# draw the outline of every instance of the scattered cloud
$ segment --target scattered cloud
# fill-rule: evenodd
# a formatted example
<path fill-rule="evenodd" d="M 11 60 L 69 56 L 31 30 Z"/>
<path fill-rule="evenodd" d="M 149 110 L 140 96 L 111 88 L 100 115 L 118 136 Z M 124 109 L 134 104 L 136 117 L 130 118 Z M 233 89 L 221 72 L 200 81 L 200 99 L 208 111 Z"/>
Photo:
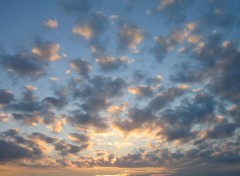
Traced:
<path fill-rule="evenodd" d="M 58 21 L 55 19 L 47 19 L 49 20 L 44 20 L 43 23 L 46 27 L 53 29 L 58 28 Z"/>

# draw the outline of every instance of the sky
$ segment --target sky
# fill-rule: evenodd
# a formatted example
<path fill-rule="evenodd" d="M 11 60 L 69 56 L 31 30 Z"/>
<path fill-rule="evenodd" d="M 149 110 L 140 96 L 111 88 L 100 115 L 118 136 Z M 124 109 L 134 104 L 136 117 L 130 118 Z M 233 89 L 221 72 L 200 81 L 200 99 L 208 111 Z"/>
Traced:
<path fill-rule="evenodd" d="M 240 1 L 236 0 L 50 0 L 0 0 L 0 171 L 0 175 L 9 176 L 23 175 L 28 176 L 66 176 L 209 176 L 240 176 L 240 57 Z"/>

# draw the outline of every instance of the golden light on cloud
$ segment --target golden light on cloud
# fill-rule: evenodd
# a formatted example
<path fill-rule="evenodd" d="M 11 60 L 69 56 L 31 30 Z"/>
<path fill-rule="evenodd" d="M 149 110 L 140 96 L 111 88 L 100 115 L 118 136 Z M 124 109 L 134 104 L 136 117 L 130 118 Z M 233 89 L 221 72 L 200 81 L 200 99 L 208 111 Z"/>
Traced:
<path fill-rule="evenodd" d="M 197 24 L 193 22 L 192 23 L 188 23 L 187 25 L 187 29 L 191 31 L 195 30 L 197 28 Z"/>
<path fill-rule="evenodd" d="M 107 110 L 109 113 L 112 113 L 125 111 L 128 106 L 128 103 L 127 102 L 123 104 L 118 106 L 115 105 L 114 107 L 114 105 L 109 107 Z"/>
<path fill-rule="evenodd" d="M 32 91 L 36 91 L 37 89 L 37 87 L 32 85 L 27 85 L 24 87 L 28 90 Z"/>
<path fill-rule="evenodd" d="M 58 119 L 54 119 L 54 120 L 53 124 L 48 126 L 48 128 L 52 130 L 52 131 L 56 133 L 60 133 L 63 129 L 63 127 L 64 127 L 66 123 L 66 119 L 64 118 L 63 118 L 59 120 Z"/>
<path fill-rule="evenodd" d="M 186 84 L 181 84 L 177 86 L 178 88 L 182 89 L 186 89 L 190 88 L 190 86 Z"/>
<path fill-rule="evenodd" d="M 94 33 L 93 29 L 89 26 L 87 25 L 83 25 L 85 26 L 77 26 L 73 28 L 72 32 L 77 35 L 84 37 L 85 39 L 89 39 L 92 38 L 92 37 Z"/>
<path fill-rule="evenodd" d="M 4 113 L 0 113 L 0 121 L 6 122 L 7 120 L 8 122 L 9 115 Z"/>
<path fill-rule="evenodd" d="M 56 61 L 66 56 L 64 55 L 66 54 L 60 55 L 58 53 L 60 49 L 60 45 L 57 43 L 47 43 L 45 44 L 44 44 L 38 47 L 34 47 L 32 50 L 32 53 L 37 56 L 40 57 L 40 60 L 47 61 Z"/>
<path fill-rule="evenodd" d="M 200 42 L 202 37 L 199 35 L 193 35 L 188 37 L 188 42 L 191 43 L 199 43 Z"/>
<path fill-rule="evenodd" d="M 42 23 L 49 28 L 52 28 L 53 29 L 58 27 L 58 21 L 55 19 L 50 19 L 46 20 Z"/>
<path fill-rule="evenodd" d="M 129 90 L 128 91 L 129 93 L 138 95 L 142 93 L 140 89 L 138 88 L 140 87 L 131 87 L 127 89 Z"/>

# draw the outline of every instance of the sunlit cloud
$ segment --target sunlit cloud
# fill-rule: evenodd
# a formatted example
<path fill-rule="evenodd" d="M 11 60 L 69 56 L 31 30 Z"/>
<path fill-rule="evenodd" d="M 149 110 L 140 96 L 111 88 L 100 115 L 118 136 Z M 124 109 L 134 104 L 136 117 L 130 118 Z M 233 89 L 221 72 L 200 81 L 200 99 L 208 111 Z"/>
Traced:
<path fill-rule="evenodd" d="M 239 175 L 240 152 L 239 141 L 240 88 L 239 79 L 240 58 L 239 35 L 239 8 L 240 2 L 207 0 L 197 1 L 178 0 L 136 1 L 117 1 L 111 2 L 91 0 L 64 0 L 60 2 L 22 1 L 20 9 L 18 2 L 0 1 L 1 40 L 0 51 L 0 175 L 8 176 L 17 175 L 44 175 L 98 176 L 174 176 L 197 175 L 206 176 L 227 175 L 231 176 Z"/>
<path fill-rule="evenodd" d="M 58 21 L 55 19 L 47 19 L 49 20 L 44 20 L 44 21 L 43 23 L 46 27 L 51 28 L 53 29 L 58 27 Z"/>
<path fill-rule="evenodd" d="M 84 26 L 77 26 L 73 28 L 72 32 L 77 35 L 84 37 L 86 39 L 90 39 L 93 35 L 93 30 L 90 26 L 86 25 Z"/>

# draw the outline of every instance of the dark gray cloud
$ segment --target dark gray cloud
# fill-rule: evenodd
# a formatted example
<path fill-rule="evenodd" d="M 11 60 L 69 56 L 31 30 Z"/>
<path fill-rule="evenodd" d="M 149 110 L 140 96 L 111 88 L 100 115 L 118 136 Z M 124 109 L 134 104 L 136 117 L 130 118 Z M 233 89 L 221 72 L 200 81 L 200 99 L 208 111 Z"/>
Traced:
<path fill-rule="evenodd" d="M 111 104 L 111 99 L 115 97 L 119 97 L 123 92 L 124 88 L 126 88 L 127 84 L 122 78 L 115 78 L 99 76 L 93 76 L 95 77 L 89 79 L 88 84 L 84 84 L 78 88 L 78 87 L 75 83 L 71 86 L 73 86 L 73 94 L 75 98 L 75 100 L 82 100 L 84 101 L 78 103 L 79 105 L 80 110 L 78 110 L 71 112 L 72 116 L 68 118 L 72 124 L 78 126 L 88 126 L 88 125 L 96 127 L 100 129 L 106 129 L 107 125 L 107 121 L 103 116 L 102 118 L 99 114 L 102 110 L 106 110 Z"/>
<path fill-rule="evenodd" d="M 89 13 L 92 8 L 94 3 L 92 2 L 94 1 L 82 0 L 67 0 L 66 2 L 66 0 L 62 2 L 61 5 L 64 11 L 70 14 L 79 15 L 87 13 Z"/>
<path fill-rule="evenodd" d="M 0 90 L 0 104 L 8 104 L 14 100 L 14 94 L 11 92 L 7 90 L 1 89 Z"/>
<path fill-rule="evenodd" d="M 178 97 L 183 95 L 186 91 L 188 87 L 185 85 L 181 85 L 184 87 L 173 87 L 168 89 L 167 91 L 158 93 L 154 98 L 150 101 L 149 106 L 151 108 L 154 110 L 159 110 L 163 108 L 167 105 L 172 102 Z"/>
<path fill-rule="evenodd" d="M 187 12 L 189 9 L 194 3 L 194 1 L 184 0 L 161 0 L 157 8 L 157 11 L 164 15 L 165 19 L 167 23 L 182 23 L 184 22 L 186 18 Z"/>
<path fill-rule="evenodd" d="M 44 69 L 42 65 L 34 61 L 34 60 L 33 56 L 26 53 L 18 53 L 14 55 L 7 55 L 9 54 L 1 55 L 0 57 L 1 57 L 0 61 L 2 68 L 6 70 L 9 74 L 15 74 L 19 76 L 28 77 L 32 79 L 35 79 L 41 76 L 45 75 L 45 73 Z"/>
<path fill-rule="evenodd" d="M 73 133 L 69 133 L 69 139 L 74 142 L 77 143 L 85 143 L 89 141 L 91 139 L 85 134 Z"/>
<path fill-rule="evenodd" d="M 220 139 L 233 136 L 235 131 L 237 127 L 240 127 L 240 126 L 235 123 L 222 123 L 218 124 L 211 130 L 207 132 L 207 137 L 215 139 L 213 138 L 222 138 Z"/>
<path fill-rule="evenodd" d="M 88 146 L 88 144 L 78 145 L 74 145 L 67 143 L 63 141 L 60 141 L 54 144 L 55 150 L 59 152 L 60 154 L 64 156 L 67 155 L 72 154 L 76 154 L 82 150 L 87 148 Z"/>
<path fill-rule="evenodd" d="M 175 67 L 176 71 L 177 72 L 170 76 L 171 81 L 176 82 L 186 83 L 201 82 L 204 78 L 208 78 L 209 75 L 208 74 L 204 69 L 202 70 L 198 67 L 200 67 L 199 64 L 197 69 L 196 66 L 193 66 L 187 63 L 188 62 L 183 62 L 185 63 L 180 64 Z"/>
<path fill-rule="evenodd" d="M 144 108 L 146 109 L 130 108 L 128 111 L 128 118 L 124 120 L 119 119 L 116 121 L 114 123 L 115 126 L 124 132 L 129 132 L 134 130 L 143 128 L 143 127 L 147 128 L 149 124 L 155 120 L 156 120 L 156 118 L 153 114 L 151 110 L 152 109 Z"/>
<path fill-rule="evenodd" d="M 83 77 L 88 77 L 88 74 L 91 72 L 92 68 L 91 64 L 87 61 L 83 59 L 75 59 L 71 61 L 69 65 L 74 69 L 74 71 L 80 75 L 85 76 Z"/>
<path fill-rule="evenodd" d="M 0 139 L 0 163 L 5 163 L 20 159 L 26 159 L 24 158 L 30 159 L 28 158 L 40 157 L 42 152 L 38 151 L 31 150 L 16 143 L 9 141 L 5 141 L 7 140 Z"/>

